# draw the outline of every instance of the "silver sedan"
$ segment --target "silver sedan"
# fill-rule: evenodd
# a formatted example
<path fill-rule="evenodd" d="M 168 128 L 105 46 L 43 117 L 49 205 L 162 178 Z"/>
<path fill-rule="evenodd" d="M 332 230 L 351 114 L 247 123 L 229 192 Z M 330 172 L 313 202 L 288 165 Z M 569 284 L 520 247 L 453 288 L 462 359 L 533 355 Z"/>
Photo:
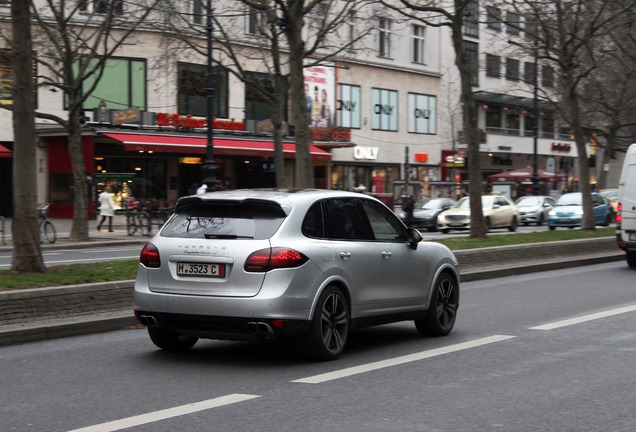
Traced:
<path fill-rule="evenodd" d="M 451 251 L 441 244 L 423 241 L 420 232 L 406 227 L 394 213 L 374 197 L 345 191 L 269 189 L 213 192 L 179 199 L 173 215 L 154 238 L 143 248 L 134 289 L 136 317 L 146 326 L 155 345 L 166 350 L 183 350 L 192 347 L 199 338 L 245 340 L 287 337 L 298 342 L 303 354 L 322 360 L 336 359 L 343 350 L 352 328 L 412 319 L 422 335 L 447 335 L 453 327 L 459 303 L 459 274 L 457 260 Z"/>

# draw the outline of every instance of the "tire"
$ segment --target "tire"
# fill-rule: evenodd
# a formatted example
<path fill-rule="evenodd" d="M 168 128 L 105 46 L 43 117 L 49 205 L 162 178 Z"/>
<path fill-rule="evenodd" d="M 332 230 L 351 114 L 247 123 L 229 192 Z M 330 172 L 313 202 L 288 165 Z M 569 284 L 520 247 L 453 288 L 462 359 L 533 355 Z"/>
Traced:
<path fill-rule="evenodd" d="M 300 342 L 299 346 L 302 350 L 302 354 L 316 360 L 327 361 L 337 359 L 346 346 L 350 328 L 350 319 L 347 301 L 340 289 L 334 286 L 329 286 L 321 295 L 317 303 L 316 308 L 309 331 Z"/>
<path fill-rule="evenodd" d="M 447 234 L 451 231 L 448 229 L 440 229 L 441 233 L 446 234 Z"/>
<path fill-rule="evenodd" d="M 509 231 L 511 232 L 515 232 L 517 228 L 518 224 L 518 222 L 516 217 L 517 216 L 513 217 L 511 224 L 508 228 Z"/>
<path fill-rule="evenodd" d="M 485 220 L 485 231 L 487 234 L 490 230 L 490 220 L 491 219 L 487 218 Z"/>
<path fill-rule="evenodd" d="M 156 346 L 166 351 L 184 351 L 190 349 L 198 340 L 199 338 L 182 336 L 178 333 L 152 327 L 148 327 L 148 332 L 151 340 Z"/>
<path fill-rule="evenodd" d="M 627 251 L 626 254 L 626 260 L 629 267 L 636 268 L 636 252 L 632 251 Z"/>
<path fill-rule="evenodd" d="M 134 214 L 128 214 L 127 217 L 127 232 L 129 236 L 133 236 L 137 229 L 136 220 L 136 215 Z"/>
<path fill-rule="evenodd" d="M 430 305 L 425 317 L 414 321 L 416 328 L 421 335 L 435 337 L 448 335 L 451 331 L 455 323 L 459 302 L 459 286 L 453 277 L 447 273 L 442 273 L 436 282 L 431 297 Z"/>
<path fill-rule="evenodd" d="M 138 228 L 140 232 L 143 236 L 149 236 L 151 232 L 151 220 L 148 214 L 146 213 L 142 213 L 138 215 L 137 223 L 138 221 Z"/>
<path fill-rule="evenodd" d="M 54 226 L 50 221 L 46 220 L 43 225 L 43 232 L 44 236 L 48 242 L 52 244 L 53 243 L 57 240 L 57 235 L 56 230 Z"/>
<path fill-rule="evenodd" d="M 551 231 L 556 229 L 556 227 L 554 226 L 549 226 L 549 230 L 551 230 Z"/>
<path fill-rule="evenodd" d="M 537 222 L 537 226 L 542 226 L 544 223 L 544 217 L 542 213 L 539 217 L 539 220 Z"/>

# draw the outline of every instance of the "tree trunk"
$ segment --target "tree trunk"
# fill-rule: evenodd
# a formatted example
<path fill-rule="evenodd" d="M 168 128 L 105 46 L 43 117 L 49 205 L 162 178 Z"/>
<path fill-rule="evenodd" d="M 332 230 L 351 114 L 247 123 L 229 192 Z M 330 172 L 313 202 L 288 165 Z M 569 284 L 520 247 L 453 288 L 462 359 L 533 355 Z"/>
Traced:
<path fill-rule="evenodd" d="M 88 241 L 88 222 L 87 218 L 88 184 L 81 132 L 81 125 L 79 119 L 80 114 L 77 108 L 75 109 L 69 109 L 69 117 L 67 127 L 68 134 L 70 159 L 72 168 L 73 184 L 73 201 L 74 207 L 73 222 L 69 238 L 70 241 Z M 78 107 L 77 99 L 73 95 L 69 95 L 69 107 Z"/>
<path fill-rule="evenodd" d="M 453 43 L 456 56 L 455 63 L 460 73 L 461 96 L 464 118 L 464 131 L 468 146 L 468 169 L 471 225 L 470 238 L 486 238 L 485 224 L 481 202 L 482 188 L 482 177 L 480 159 L 480 142 L 476 106 L 472 90 L 471 65 L 464 48 L 462 19 L 453 26 L 452 33 Z"/>
<path fill-rule="evenodd" d="M 13 90 L 13 118 L 14 138 L 13 173 L 14 214 L 12 230 L 14 246 L 11 272 L 15 273 L 42 272 L 47 271 L 42 259 L 38 226 L 38 218 L 36 184 L 36 144 L 34 115 L 35 109 L 34 87 L 32 76 L 32 49 L 29 2 L 13 1 L 11 5 L 13 42 L 12 47 L 12 60 L 15 79 Z"/>
<path fill-rule="evenodd" d="M 309 148 L 310 140 L 305 101 L 304 82 L 304 41 L 302 37 L 302 31 L 304 24 L 303 9 L 305 1 L 297 0 L 289 3 L 291 16 L 289 20 L 290 29 L 286 33 L 290 51 L 290 73 L 291 114 L 295 133 L 296 156 L 295 165 L 295 187 L 304 188 L 314 188 L 313 171 Z"/>

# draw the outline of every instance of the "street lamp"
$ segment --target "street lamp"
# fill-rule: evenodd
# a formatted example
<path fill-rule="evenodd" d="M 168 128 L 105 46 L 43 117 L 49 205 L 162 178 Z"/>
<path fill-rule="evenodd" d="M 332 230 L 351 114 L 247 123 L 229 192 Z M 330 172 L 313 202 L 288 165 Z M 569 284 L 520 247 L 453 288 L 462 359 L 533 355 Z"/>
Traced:
<path fill-rule="evenodd" d="M 534 89 L 534 95 L 533 108 L 534 112 L 533 133 L 533 158 L 532 187 L 534 195 L 538 195 L 538 183 L 539 183 L 537 155 L 538 147 L 539 120 L 538 103 L 538 41 L 534 40 L 534 69 L 533 73 Z"/>
<path fill-rule="evenodd" d="M 207 52 L 206 95 L 207 121 L 207 132 L 206 159 L 202 166 L 203 178 L 203 184 L 207 185 L 207 190 L 212 191 L 218 188 L 219 181 L 216 176 L 218 168 L 214 161 L 213 121 L 213 96 L 214 96 L 212 44 L 213 31 L 212 18 L 212 0 L 207 0 L 206 7 Z"/>

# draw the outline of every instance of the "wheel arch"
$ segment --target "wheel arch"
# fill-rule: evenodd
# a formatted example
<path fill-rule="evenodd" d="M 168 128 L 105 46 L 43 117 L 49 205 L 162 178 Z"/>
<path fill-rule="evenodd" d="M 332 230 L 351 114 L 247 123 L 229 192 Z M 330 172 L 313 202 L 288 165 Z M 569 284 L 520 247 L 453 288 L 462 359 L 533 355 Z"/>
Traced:
<path fill-rule="evenodd" d="M 349 311 L 349 316 L 353 318 L 353 308 L 351 298 L 351 289 L 349 285 L 345 280 L 337 276 L 332 276 L 324 281 L 316 292 L 314 298 L 312 302 L 309 320 L 312 320 L 316 311 L 318 300 L 322 294 L 328 287 L 333 286 L 337 287 L 342 293 L 344 295 L 347 302 L 347 307 Z"/>

